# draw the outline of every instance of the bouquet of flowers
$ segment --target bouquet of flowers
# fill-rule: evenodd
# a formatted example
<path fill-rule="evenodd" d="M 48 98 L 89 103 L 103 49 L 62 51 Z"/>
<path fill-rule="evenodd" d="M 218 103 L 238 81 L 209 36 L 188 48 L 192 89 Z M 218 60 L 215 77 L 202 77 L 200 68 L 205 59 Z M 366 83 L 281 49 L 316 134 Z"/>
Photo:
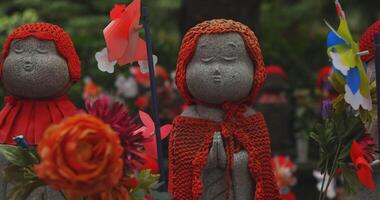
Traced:
<path fill-rule="evenodd" d="M 7 199 L 25 199 L 38 187 L 47 185 L 53 189 L 60 191 L 63 196 L 68 199 L 79 199 L 84 198 L 104 200 L 118 200 L 169 199 L 169 194 L 156 191 L 160 187 L 159 175 L 153 174 L 152 170 L 157 171 L 156 159 L 149 157 L 144 146 L 154 146 L 154 139 L 145 131 L 153 131 L 150 127 L 143 126 L 136 122 L 137 116 L 131 116 L 122 103 L 110 103 L 109 98 L 105 96 L 93 103 L 87 102 L 87 113 L 83 112 L 67 118 L 57 124 L 53 125 L 46 130 L 43 138 L 37 148 L 30 147 L 22 137 L 15 138 L 17 145 L 0 145 L 0 151 L 10 164 L 4 170 L 5 179 L 15 185 L 7 195 Z M 169 125 L 166 130 L 171 130 Z"/>
<path fill-rule="evenodd" d="M 322 186 L 322 192 L 319 199 L 324 199 L 327 189 L 335 176 L 342 175 L 345 188 L 349 193 L 355 192 L 359 187 L 364 186 L 370 190 L 374 190 L 372 171 L 370 164 L 375 158 L 375 144 L 374 139 L 366 131 L 364 124 L 371 121 L 376 115 L 372 105 L 376 102 L 375 87 L 369 83 L 362 63 L 360 59 L 361 52 L 358 51 L 358 46 L 353 39 L 349 31 L 345 16 L 340 4 L 336 0 L 336 6 L 340 20 L 340 24 L 337 32 L 326 23 L 331 30 L 327 38 L 328 54 L 332 61 L 333 67 L 333 71 L 329 79 L 334 89 L 338 92 L 338 96 L 332 101 L 328 99 L 323 102 L 322 111 L 323 121 L 317 125 L 311 136 L 320 146 L 320 156 L 319 169 L 323 175 Z"/>

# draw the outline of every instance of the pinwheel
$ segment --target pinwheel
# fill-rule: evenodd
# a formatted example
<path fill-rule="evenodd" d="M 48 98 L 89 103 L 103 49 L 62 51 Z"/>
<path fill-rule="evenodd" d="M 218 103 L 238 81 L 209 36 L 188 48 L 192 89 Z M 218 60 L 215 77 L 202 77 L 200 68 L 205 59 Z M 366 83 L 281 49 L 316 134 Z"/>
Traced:
<path fill-rule="evenodd" d="M 153 121 L 150 116 L 146 113 L 142 111 L 139 111 L 139 117 L 143 124 L 143 127 L 137 131 L 142 131 L 145 138 L 150 139 L 150 141 L 144 143 L 145 153 L 143 156 L 146 162 L 146 163 L 138 168 L 142 169 L 152 169 L 156 174 L 158 171 L 158 167 L 157 162 L 158 158 L 157 151 L 157 143 L 155 135 L 155 126 Z M 160 128 L 161 138 L 161 140 L 165 139 L 169 134 L 172 128 L 172 124 L 166 124 Z"/>
<path fill-rule="evenodd" d="M 331 58 L 334 71 L 330 79 L 335 89 L 342 94 L 341 98 L 337 98 L 337 102 L 343 100 L 351 106 L 353 110 L 358 111 L 360 108 L 368 111 L 372 111 L 372 102 L 370 92 L 370 85 L 362 62 L 360 56 L 364 52 L 359 52 L 358 44 L 353 39 L 348 27 L 345 15 L 338 0 L 335 1 L 336 7 L 340 20 L 339 28 L 335 31 L 326 21 L 326 24 L 331 30 L 327 38 L 327 52 L 329 57 Z"/>

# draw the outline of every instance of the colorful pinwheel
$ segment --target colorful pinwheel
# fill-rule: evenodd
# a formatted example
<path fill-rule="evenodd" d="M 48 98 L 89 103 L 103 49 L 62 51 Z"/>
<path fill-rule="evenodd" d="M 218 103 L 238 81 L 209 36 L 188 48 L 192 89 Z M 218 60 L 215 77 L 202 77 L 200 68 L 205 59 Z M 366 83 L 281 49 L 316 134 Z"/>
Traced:
<path fill-rule="evenodd" d="M 327 25 L 331 30 L 327 38 L 327 52 L 332 61 L 334 71 L 330 79 L 335 89 L 341 94 L 340 99 L 338 96 L 337 101 L 342 101 L 343 99 L 351 106 L 353 110 L 358 111 L 361 109 L 368 111 L 372 111 L 372 104 L 369 81 L 366 75 L 365 70 L 360 58 L 361 52 L 359 52 L 358 44 L 353 39 L 348 27 L 345 15 L 338 0 L 335 1 L 336 7 L 340 20 L 339 28 L 335 31 L 326 21 Z"/>

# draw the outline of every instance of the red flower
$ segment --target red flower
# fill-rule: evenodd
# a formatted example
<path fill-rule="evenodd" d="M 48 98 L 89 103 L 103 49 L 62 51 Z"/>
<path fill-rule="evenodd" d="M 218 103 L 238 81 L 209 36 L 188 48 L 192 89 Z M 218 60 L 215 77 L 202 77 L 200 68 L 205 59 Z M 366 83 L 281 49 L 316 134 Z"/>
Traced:
<path fill-rule="evenodd" d="M 358 177 L 363 186 L 367 187 L 368 188 L 373 191 L 375 190 L 375 186 L 373 180 L 371 167 L 366 159 L 365 159 L 363 150 L 358 143 L 354 140 L 351 147 L 350 154 L 352 160 L 354 164 L 357 171 Z"/>
<path fill-rule="evenodd" d="M 125 167 L 127 170 L 136 169 L 136 163 L 145 163 L 145 159 L 140 156 L 143 151 L 144 143 L 148 141 L 144 137 L 141 130 L 141 125 L 136 122 L 137 116 L 133 116 L 129 114 L 128 108 L 124 105 L 118 102 L 114 103 L 110 103 L 109 97 L 105 96 L 103 98 L 96 100 L 91 106 L 91 102 L 88 99 L 86 102 L 86 108 L 89 114 L 93 115 L 99 118 L 106 123 L 110 125 L 112 129 L 116 131 L 120 139 L 121 145 L 123 146 L 124 150 L 123 156 L 125 164 Z"/>
<path fill-rule="evenodd" d="M 364 156 L 365 159 L 370 163 L 374 161 L 375 160 L 376 150 L 376 146 L 375 141 L 371 135 L 369 134 L 364 134 L 357 142 L 362 150 L 363 150 Z"/>

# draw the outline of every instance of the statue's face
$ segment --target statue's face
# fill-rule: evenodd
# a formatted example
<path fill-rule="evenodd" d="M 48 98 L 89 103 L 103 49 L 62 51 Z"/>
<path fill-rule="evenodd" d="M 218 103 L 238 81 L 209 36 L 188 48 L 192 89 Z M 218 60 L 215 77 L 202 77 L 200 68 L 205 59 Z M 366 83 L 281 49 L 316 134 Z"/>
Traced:
<path fill-rule="evenodd" d="M 40 40 L 33 37 L 19 40 L 13 40 L 10 47 L 8 56 L 6 57 L 3 68 L 2 82 L 6 90 L 11 94 L 19 97 L 30 98 L 42 98 L 53 97 L 65 91 L 63 91 L 69 83 L 70 79 L 66 60 L 60 56 L 57 52 L 54 42 L 46 40 Z"/>
<path fill-rule="evenodd" d="M 196 50 L 192 59 L 187 66 L 186 79 L 187 86 L 189 91 L 193 97 L 203 102 L 213 104 L 221 104 L 225 102 L 238 102 L 249 95 L 253 84 L 254 66 L 246 50 L 244 41 L 239 33 L 226 33 L 222 34 L 211 34 L 201 36 L 197 44 Z"/>

